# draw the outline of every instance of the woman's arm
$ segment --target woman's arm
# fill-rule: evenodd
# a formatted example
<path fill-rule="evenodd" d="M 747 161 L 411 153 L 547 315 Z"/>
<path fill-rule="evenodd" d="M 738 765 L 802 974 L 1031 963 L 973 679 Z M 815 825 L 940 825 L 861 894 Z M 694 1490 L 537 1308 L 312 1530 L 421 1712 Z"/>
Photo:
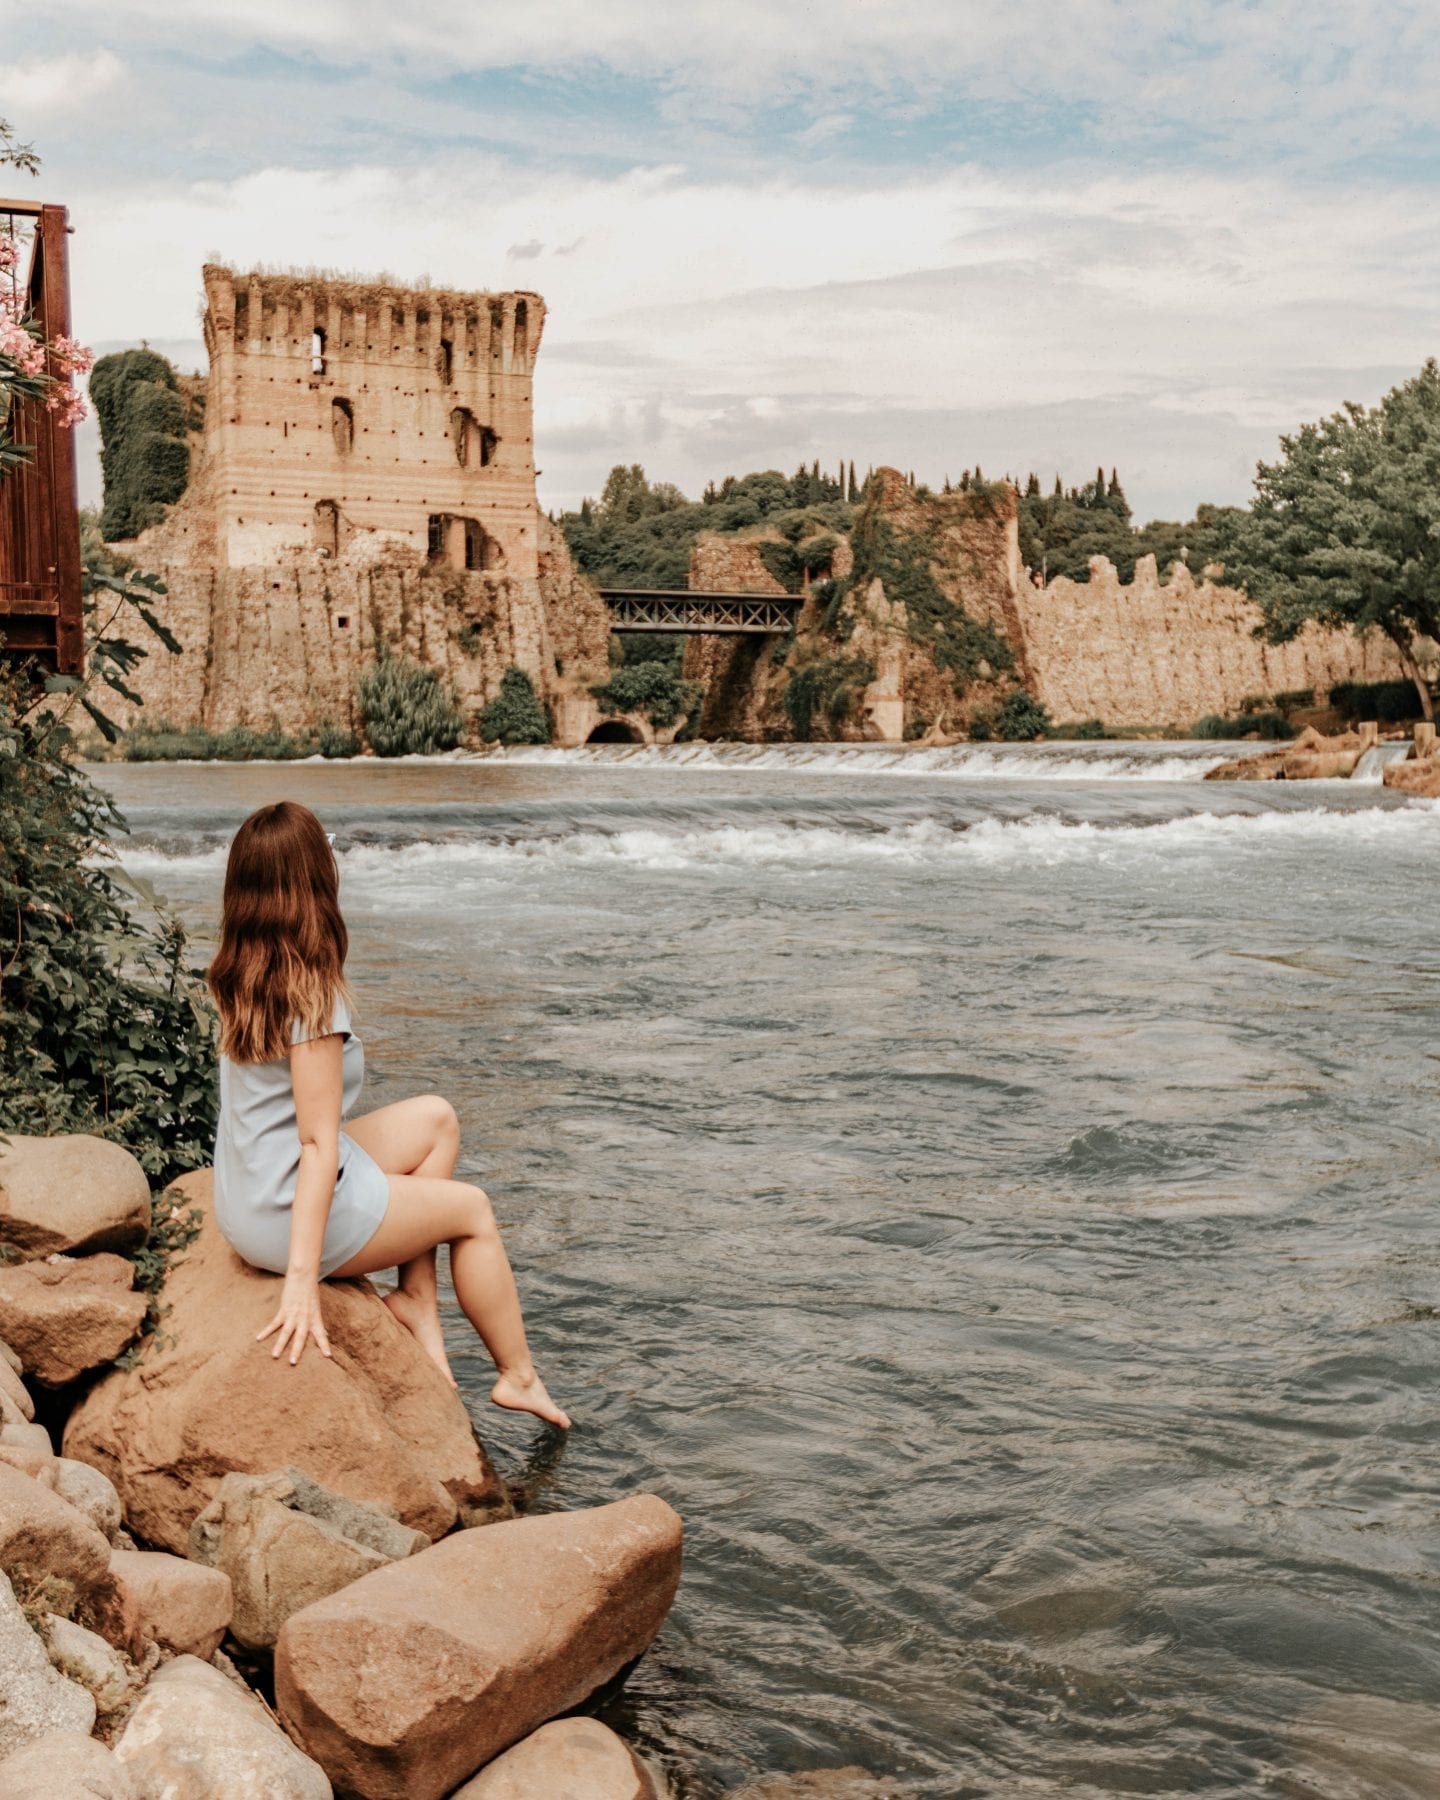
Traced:
<path fill-rule="evenodd" d="M 320 1307 L 319 1272 L 324 1238 L 339 1168 L 339 1129 L 343 1094 L 342 1036 L 335 1034 L 293 1045 L 289 1056 L 301 1153 L 292 1211 L 289 1260 L 278 1312 L 256 1341 L 279 1332 L 272 1355 L 278 1359 L 289 1347 L 289 1364 L 295 1366 L 310 1338 L 327 1358 L 331 1353 Z"/>

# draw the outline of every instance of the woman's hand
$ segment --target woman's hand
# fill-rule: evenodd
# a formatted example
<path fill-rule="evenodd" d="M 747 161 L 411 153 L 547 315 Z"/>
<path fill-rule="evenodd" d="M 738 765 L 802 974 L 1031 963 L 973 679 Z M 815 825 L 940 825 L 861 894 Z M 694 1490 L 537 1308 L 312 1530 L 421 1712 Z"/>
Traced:
<path fill-rule="evenodd" d="M 269 1324 L 257 1334 L 256 1342 L 261 1341 L 279 1332 L 272 1354 L 278 1360 L 289 1348 L 289 1362 L 292 1367 L 297 1364 L 309 1340 L 313 1339 L 322 1355 L 328 1358 L 331 1353 L 322 1313 L 318 1278 L 290 1273 L 286 1276 L 277 1313 Z"/>

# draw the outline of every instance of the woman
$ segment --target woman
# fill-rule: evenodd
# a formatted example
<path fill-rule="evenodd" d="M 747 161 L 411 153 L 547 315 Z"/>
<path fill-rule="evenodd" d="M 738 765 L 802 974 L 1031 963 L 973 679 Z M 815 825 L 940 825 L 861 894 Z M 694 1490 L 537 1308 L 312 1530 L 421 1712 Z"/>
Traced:
<path fill-rule="evenodd" d="M 515 1281 L 487 1197 L 479 1188 L 452 1179 L 460 1143 L 453 1107 L 436 1095 L 410 1099 L 340 1123 L 360 1098 L 364 1052 L 352 1024 L 344 967 L 349 938 L 339 909 L 336 861 L 320 822 L 306 807 L 288 801 L 260 808 L 236 832 L 226 868 L 219 950 L 208 975 L 220 1017 L 220 1113 L 215 1162 L 216 1217 L 223 1235 L 248 1263 L 286 1276 L 278 1310 L 256 1341 L 275 1336 L 273 1355 L 297 1364 L 309 1340 L 329 1357 L 319 1291 L 321 1279 L 354 1277 L 399 1267 L 399 1285 L 384 1302 L 452 1381 L 438 1311 L 436 1247 L 448 1242 L 456 1297 L 498 1367 L 492 1401 L 567 1428 L 570 1420 L 551 1400 L 530 1359 Z"/>

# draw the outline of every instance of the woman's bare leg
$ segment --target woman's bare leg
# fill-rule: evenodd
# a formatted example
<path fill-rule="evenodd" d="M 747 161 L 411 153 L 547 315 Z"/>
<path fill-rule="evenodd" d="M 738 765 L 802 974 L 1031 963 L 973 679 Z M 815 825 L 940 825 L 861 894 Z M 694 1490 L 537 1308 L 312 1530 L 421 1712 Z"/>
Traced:
<path fill-rule="evenodd" d="M 452 1279 L 460 1305 L 488 1349 L 499 1374 L 490 1396 L 497 1405 L 530 1413 L 565 1428 L 569 1417 L 551 1400 L 531 1361 L 514 1277 L 487 1196 L 479 1188 L 454 1180 L 418 1175 L 391 1174 L 390 1203 L 385 1218 L 367 1245 L 333 1274 L 338 1279 L 416 1263 L 443 1241 L 450 1245 Z"/>
<path fill-rule="evenodd" d="M 459 1150 L 459 1125 L 452 1105 L 441 1097 L 427 1094 L 381 1108 L 346 1123 L 345 1129 L 387 1174 L 418 1174 L 448 1179 L 452 1177 Z M 453 1386 L 457 1385 L 446 1353 L 439 1311 L 436 1248 L 432 1248 L 398 1267 L 398 1286 L 383 1298 L 397 1320 L 416 1337 Z"/>

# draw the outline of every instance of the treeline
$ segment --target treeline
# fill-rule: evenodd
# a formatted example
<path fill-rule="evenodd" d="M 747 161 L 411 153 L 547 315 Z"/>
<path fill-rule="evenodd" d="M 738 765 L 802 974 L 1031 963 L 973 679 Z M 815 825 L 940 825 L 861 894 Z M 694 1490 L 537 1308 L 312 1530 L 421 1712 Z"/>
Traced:
<path fill-rule="evenodd" d="M 861 490 L 853 463 L 835 476 L 823 472 L 817 462 L 789 477 L 773 469 L 709 484 L 701 501 L 690 501 L 674 484 L 649 482 L 640 464 L 614 466 L 598 501 L 584 500 L 579 511 L 563 514 L 559 519 L 578 567 L 601 586 L 683 588 L 687 585 L 691 546 L 702 531 L 736 532 L 761 523 L 772 524 L 789 543 L 798 545 L 826 531 L 848 531 Z"/>
<path fill-rule="evenodd" d="M 692 501 L 674 484 L 649 481 L 640 464 L 614 466 L 599 499 L 559 517 L 578 567 L 602 586 L 680 588 L 687 584 L 691 546 L 702 531 L 735 532 L 763 523 L 773 526 L 802 556 L 806 542 L 827 531 L 849 531 L 869 477 L 859 481 L 853 461 L 830 475 L 816 462 L 788 477 L 772 469 L 708 484 L 700 501 Z M 1107 556 L 1127 584 L 1138 559 L 1153 553 L 1162 575 L 1174 561 L 1184 561 L 1198 578 L 1208 562 L 1223 560 L 1225 530 L 1243 509 L 1203 504 L 1190 522 L 1158 520 L 1136 527 L 1117 472 L 1098 470 L 1093 481 L 1067 488 L 1057 475 L 1052 491 L 1045 492 L 1033 471 L 1019 487 L 1019 536 L 1022 561 L 1045 581 L 1063 575 L 1082 582 L 1088 579 L 1090 557 Z M 943 485 L 943 492 L 982 490 L 990 485 L 978 467 Z"/>

